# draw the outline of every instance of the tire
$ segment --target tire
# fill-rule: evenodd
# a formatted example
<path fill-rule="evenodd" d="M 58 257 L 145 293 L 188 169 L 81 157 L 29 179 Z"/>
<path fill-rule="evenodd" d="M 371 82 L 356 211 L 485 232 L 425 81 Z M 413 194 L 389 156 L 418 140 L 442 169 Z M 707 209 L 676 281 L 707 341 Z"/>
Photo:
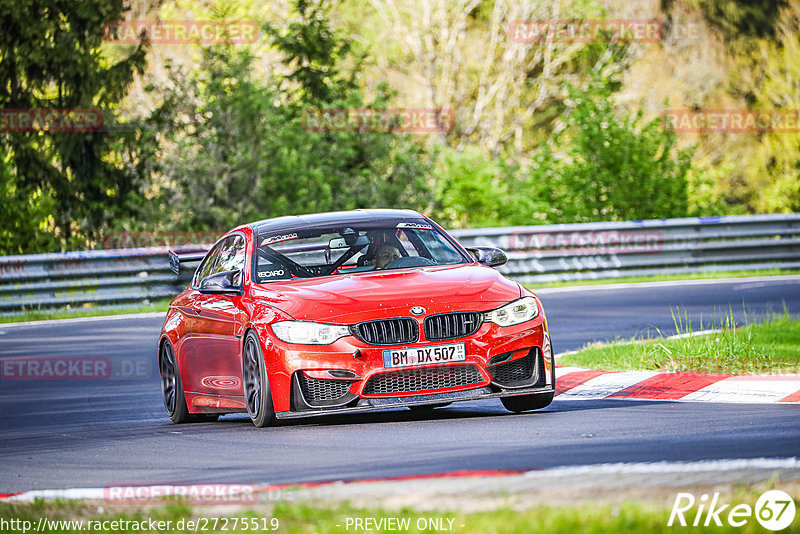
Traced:
<path fill-rule="evenodd" d="M 253 331 L 249 331 L 245 338 L 243 346 L 242 371 L 242 380 L 246 404 L 251 420 L 256 427 L 262 428 L 274 424 L 276 419 L 262 350 L 257 336 Z"/>
<path fill-rule="evenodd" d="M 188 411 L 181 379 L 175 358 L 175 354 L 170 342 L 166 340 L 162 345 L 159 357 L 159 366 L 161 378 L 161 389 L 165 408 L 172 422 L 176 424 L 180 424 L 192 422 L 194 418 Z"/>
<path fill-rule="evenodd" d="M 504 407 L 508 410 L 517 413 L 525 411 L 536 410 L 547 407 L 553 401 L 554 392 L 543 394 L 522 395 L 509 397 L 501 397 L 501 401 Z"/>
<path fill-rule="evenodd" d="M 165 408 L 172 422 L 176 424 L 203 422 L 214 422 L 219 418 L 219 414 L 189 414 L 181 378 L 175 358 L 174 351 L 169 341 L 165 341 L 162 345 L 159 358 L 159 364 L 162 394 Z"/>

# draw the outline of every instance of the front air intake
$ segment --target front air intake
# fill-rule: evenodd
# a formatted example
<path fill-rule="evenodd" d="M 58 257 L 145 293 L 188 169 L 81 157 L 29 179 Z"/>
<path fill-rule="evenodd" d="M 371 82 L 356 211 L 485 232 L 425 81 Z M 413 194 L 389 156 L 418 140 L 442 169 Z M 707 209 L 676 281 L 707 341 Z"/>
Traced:
<path fill-rule="evenodd" d="M 308 377 L 301 371 L 298 375 L 299 384 L 304 397 L 309 404 L 316 405 L 331 401 L 339 400 L 347 394 L 352 382 L 345 380 L 336 380 L 316 379 Z"/>
<path fill-rule="evenodd" d="M 492 358 L 487 367 L 492 376 L 494 383 L 501 386 L 510 387 L 532 386 L 544 377 L 544 372 L 542 359 L 538 347 L 533 347 L 526 356 L 514 360 L 508 361 L 514 353 L 506 353 Z"/>
<path fill-rule="evenodd" d="M 417 342 L 419 337 L 419 327 L 415 320 L 408 318 L 398 318 L 396 319 L 388 319 L 364 322 L 352 326 L 351 330 L 354 336 L 365 343 L 373 345 L 384 345 L 409 344 Z"/>
<path fill-rule="evenodd" d="M 482 319 L 481 314 L 474 312 L 458 312 L 434 315 L 426 318 L 424 323 L 425 329 L 425 335 L 428 340 L 437 341 L 460 338 L 469 336 L 475 333 L 480 327 L 482 323 Z"/>
<path fill-rule="evenodd" d="M 460 387 L 481 383 L 484 379 L 476 367 L 472 365 L 459 365 L 457 366 L 444 366 L 415 369 L 406 369 L 381 373 L 372 376 L 364 387 L 363 394 L 367 395 L 376 394 L 422 392 L 432 390 Z"/>

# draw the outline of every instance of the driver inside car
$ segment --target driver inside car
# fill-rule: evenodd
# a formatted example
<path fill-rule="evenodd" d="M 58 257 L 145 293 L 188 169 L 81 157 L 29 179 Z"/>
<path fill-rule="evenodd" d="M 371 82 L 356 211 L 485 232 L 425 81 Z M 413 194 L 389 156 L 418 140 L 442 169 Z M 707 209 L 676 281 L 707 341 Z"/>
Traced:
<path fill-rule="evenodd" d="M 383 243 L 377 250 L 374 257 L 374 265 L 376 270 L 385 269 L 388 264 L 395 260 L 400 258 L 401 256 L 399 249 L 395 246 L 388 243 Z"/>

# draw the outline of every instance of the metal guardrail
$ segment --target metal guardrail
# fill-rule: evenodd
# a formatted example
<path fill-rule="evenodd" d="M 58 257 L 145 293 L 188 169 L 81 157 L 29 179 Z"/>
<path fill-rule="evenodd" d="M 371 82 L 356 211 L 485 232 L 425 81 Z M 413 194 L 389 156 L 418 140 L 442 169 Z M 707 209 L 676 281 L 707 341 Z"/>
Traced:
<path fill-rule="evenodd" d="M 532 283 L 681 273 L 769 269 L 800 269 L 800 213 L 790 214 L 678 219 L 457 230 L 451 232 L 464 246 L 494 246 L 506 250 L 509 260 L 500 271 L 523 283 Z M 16 314 L 28 310 L 87 306 L 113 306 L 174 296 L 186 286 L 192 274 L 188 269 L 177 276 L 169 270 L 168 247 L 156 247 L 0 257 L 0 314 Z M 181 253 L 205 250 L 206 246 L 180 247 Z"/>
<path fill-rule="evenodd" d="M 544 283 L 560 281 L 708 272 L 771 269 L 800 269 L 800 213 L 788 214 L 669 219 L 619 222 L 495 228 L 475 230 L 458 230 L 451 232 L 464 246 L 494 246 L 506 250 L 510 261 L 500 271 L 523 283 Z"/>
<path fill-rule="evenodd" d="M 155 247 L 108 250 L 98 250 L 30 255 L 0 256 L 0 316 L 33 310 L 69 307 L 73 308 L 89 305 L 112 307 L 129 303 L 145 303 L 160 298 L 173 297 L 186 287 L 193 274 L 187 270 L 176 276 L 170 269 L 167 247 Z M 205 250 L 208 246 L 180 247 L 181 252 Z"/>

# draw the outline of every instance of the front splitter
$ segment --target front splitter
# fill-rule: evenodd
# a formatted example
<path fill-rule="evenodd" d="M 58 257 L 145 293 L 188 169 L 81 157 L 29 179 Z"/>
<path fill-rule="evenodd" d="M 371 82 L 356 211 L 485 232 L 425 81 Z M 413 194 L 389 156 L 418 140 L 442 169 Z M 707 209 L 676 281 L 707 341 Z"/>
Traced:
<path fill-rule="evenodd" d="M 456 402 L 480 400 L 514 396 L 526 394 L 535 394 L 554 393 L 554 388 L 550 385 L 543 387 L 517 389 L 501 392 L 493 392 L 488 386 L 477 389 L 447 393 L 386 398 L 361 398 L 357 406 L 342 408 L 333 408 L 314 410 L 276 412 L 276 419 L 292 419 L 330 415 L 373 412 L 394 408 L 422 406 Z"/>

